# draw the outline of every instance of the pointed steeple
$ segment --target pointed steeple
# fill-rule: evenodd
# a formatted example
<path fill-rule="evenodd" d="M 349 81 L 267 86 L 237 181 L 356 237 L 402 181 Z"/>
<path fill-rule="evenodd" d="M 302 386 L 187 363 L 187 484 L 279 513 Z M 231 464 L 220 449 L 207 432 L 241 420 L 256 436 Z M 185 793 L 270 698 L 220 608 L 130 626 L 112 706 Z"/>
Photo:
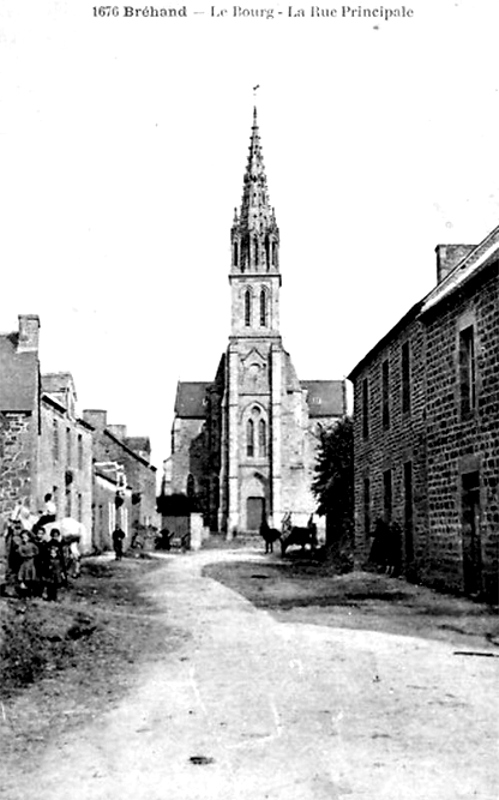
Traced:
<path fill-rule="evenodd" d="M 253 116 L 248 159 L 243 181 L 243 192 L 239 216 L 236 209 L 231 235 L 232 247 L 232 273 L 258 272 L 257 273 L 278 272 L 279 231 L 276 223 L 274 209 L 270 206 L 266 176 L 257 117 L 256 105 L 253 111 Z"/>

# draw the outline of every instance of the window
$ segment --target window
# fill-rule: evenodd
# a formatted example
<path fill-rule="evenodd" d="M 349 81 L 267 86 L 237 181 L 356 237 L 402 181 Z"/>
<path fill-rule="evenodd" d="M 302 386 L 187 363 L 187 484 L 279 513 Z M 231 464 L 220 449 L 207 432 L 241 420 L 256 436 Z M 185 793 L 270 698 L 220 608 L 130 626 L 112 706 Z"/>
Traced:
<path fill-rule="evenodd" d="M 79 493 L 77 497 L 78 511 L 77 510 L 78 516 L 78 521 L 82 522 L 82 495 Z"/>
<path fill-rule="evenodd" d="M 362 420 L 363 438 L 367 439 L 369 435 L 369 402 L 368 383 L 368 379 L 364 378 L 362 384 Z"/>
<path fill-rule="evenodd" d="M 78 433 L 78 469 L 81 470 L 83 469 L 83 442 L 82 435 Z"/>
<path fill-rule="evenodd" d="M 267 271 L 269 270 L 270 266 L 270 242 L 268 234 L 265 237 L 265 243 L 264 241 L 265 251 L 265 260 Z"/>
<path fill-rule="evenodd" d="M 254 423 L 252 419 L 247 420 L 246 433 L 246 437 L 247 457 L 254 457 Z"/>
<path fill-rule="evenodd" d="M 267 327 L 267 298 L 266 293 L 263 288 L 260 293 L 260 327 Z"/>
<path fill-rule="evenodd" d="M 111 537 L 113 532 L 116 526 L 116 509 L 113 502 L 108 502 L 108 528 L 109 534 Z"/>
<path fill-rule="evenodd" d="M 277 266 L 277 243 L 274 241 L 272 241 L 272 264 L 273 266 Z"/>
<path fill-rule="evenodd" d="M 392 477 L 391 470 L 388 470 L 383 473 L 384 505 L 384 520 L 388 525 L 391 521 L 392 513 Z"/>
<path fill-rule="evenodd" d="M 71 430 L 68 426 L 66 433 L 67 455 L 66 459 L 68 467 L 69 466 L 71 465 L 72 453 Z"/>
<path fill-rule="evenodd" d="M 389 364 L 388 360 L 384 360 L 382 366 L 382 415 L 383 427 L 386 431 L 390 426 L 389 390 Z"/>
<path fill-rule="evenodd" d="M 258 440 L 259 456 L 262 457 L 266 457 L 267 453 L 267 442 L 266 425 L 265 420 L 261 419 L 259 422 L 259 442 Z"/>
<path fill-rule="evenodd" d="M 402 409 L 403 413 L 410 413 L 410 408 L 410 351 L 409 342 L 405 342 L 402 346 Z"/>
<path fill-rule="evenodd" d="M 245 325 L 247 326 L 251 326 L 252 304 L 252 300 L 250 288 L 245 291 L 244 301 L 244 305 Z"/>
<path fill-rule="evenodd" d="M 258 239 L 255 235 L 254 240 L 254 260 L 255 266 L 258 266 L 259 262 L 259 244 Z"/>
<path fill-rule="evenodd" d="M 459 338 L 459 365 L 460 397 L 461 415 L 464 417 L 469 416 L 475 408 L 476 400 L 475 373 L 475 361 L 474 330 L 472 325 L 460 331 Z"/>
<path fill-rule="evenodd" d="M 371 531 L 371 511 L 370 504 L 371 506 L 370 495 L 370 481 L 369 477 L 364 477 L 364 490 L 363 494 L 364 504 L 364 533 L 366 538 L 370 537 Z"/>
<path fill-rule="evenodd" d="M 238 266 L 238 243 L 234 241 L 233 254 L 233 262 L 234 266 Z"/>

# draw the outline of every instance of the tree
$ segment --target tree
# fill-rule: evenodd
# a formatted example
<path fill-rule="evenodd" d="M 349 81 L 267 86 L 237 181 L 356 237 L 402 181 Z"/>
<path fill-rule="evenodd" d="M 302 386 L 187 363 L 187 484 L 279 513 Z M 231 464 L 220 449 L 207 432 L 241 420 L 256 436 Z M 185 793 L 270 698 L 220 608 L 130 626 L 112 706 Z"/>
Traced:
<path fill-rule="evenodd" d="M 343 568 L 351 565 L 353 558 L 354 514 L 353 494 L 354 490 L 353 465 L 353 421 L 351 417 L 346 416 L 333 427 L 322 429 L 319 434 L 319 445 L 312 486 L 312 490 L 318 501 L 317 511 L 321 515 L 326 515 L 327 545 L 341 562 Z"/>

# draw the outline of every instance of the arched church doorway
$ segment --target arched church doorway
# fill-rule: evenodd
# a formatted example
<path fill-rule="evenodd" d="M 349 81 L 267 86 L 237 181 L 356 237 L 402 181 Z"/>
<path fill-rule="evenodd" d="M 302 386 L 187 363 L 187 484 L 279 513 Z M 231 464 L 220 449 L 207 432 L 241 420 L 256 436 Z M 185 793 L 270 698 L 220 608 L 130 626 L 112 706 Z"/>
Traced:
<path fill-rule="evenodd" d="M 246 513 L 247 527 L 250 531 L 259 530 L 261 523 L 265 517 L 265 498 L 261 497 L 247 497 Z"/>

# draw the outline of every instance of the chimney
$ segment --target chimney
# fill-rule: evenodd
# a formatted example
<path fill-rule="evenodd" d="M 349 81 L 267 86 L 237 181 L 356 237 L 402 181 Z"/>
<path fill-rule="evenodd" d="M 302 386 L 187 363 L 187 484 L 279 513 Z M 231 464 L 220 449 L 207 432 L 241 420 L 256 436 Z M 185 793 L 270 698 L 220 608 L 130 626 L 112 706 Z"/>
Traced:
<path fill-rule="evenodd" d="M 19 326 L 18 343 L 17 348 L 18 352 L 37 352 L 39 344 L 39 335 L 40 321 L 39 316 L 30 314 L 28 315 L 18 315 Z"/>
<path fill-rule="evenodd" d="M 126 425 L 120 424 L 112 424 L 107 426 L 107 429 L 112 435 L 121 440 L 125 440 L 127 433 L 127 429 Z"/>
<path fill-rule="evenodd" d="M 451 272 L 458 263 L 474 249 L 476 245 L 454 244 L 439 244 L 435 249 L 437 260 L 437 284 L 440 284 L 445 277 Z"/>
<path fill-rule="evenodd" d="M 101 431 L 105 429 L 107 424 L 107 410 L 83 410 L 83 417 L 84 421 L 96 429 L 96 430 Z"/>

